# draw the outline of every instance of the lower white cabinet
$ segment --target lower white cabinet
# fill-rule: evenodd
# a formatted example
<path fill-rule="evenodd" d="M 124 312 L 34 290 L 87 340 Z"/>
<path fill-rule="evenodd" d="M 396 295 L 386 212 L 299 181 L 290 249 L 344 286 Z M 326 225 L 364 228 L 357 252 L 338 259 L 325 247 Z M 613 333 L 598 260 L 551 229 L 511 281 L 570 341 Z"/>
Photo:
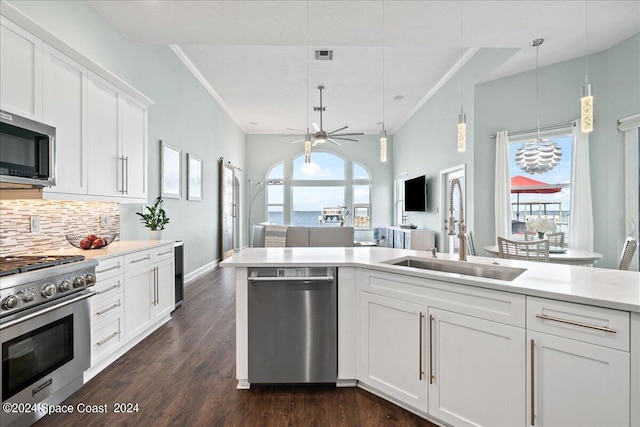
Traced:
<path fill-rule="evenodd" d="M 427 321 L 430 339 L 427 346 L 430 359 L 427 369 L 427 377 L 429 381 L 429 397 L 428 414 L 454 426 L 515 426 L 522 425 L 525 412 L 525 379 L 523 374 L 525 367 L 525 329 L 430 307 Z"/>
<path fill-rule="evenodd" d="M 360 343 L 358 347 L 358 380 L 402 402 L 427 412 L 427 379 L 424 372 L 424 354 L 426 334 L 424 329 L 426 310 L 424 306 L 378 295 L 362 292 L 360 300 L 358 325 Z"/>

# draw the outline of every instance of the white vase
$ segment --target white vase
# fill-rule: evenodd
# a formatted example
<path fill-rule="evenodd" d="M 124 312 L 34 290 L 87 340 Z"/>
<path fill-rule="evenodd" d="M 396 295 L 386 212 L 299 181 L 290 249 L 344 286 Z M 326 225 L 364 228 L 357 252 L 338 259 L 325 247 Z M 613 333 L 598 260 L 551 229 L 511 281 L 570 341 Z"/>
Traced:
<path fill-rule="evenodd" d="M 149 239 L 152 240 L 162 240 L 162 230 L 150 230 L 149 233 Z"/>

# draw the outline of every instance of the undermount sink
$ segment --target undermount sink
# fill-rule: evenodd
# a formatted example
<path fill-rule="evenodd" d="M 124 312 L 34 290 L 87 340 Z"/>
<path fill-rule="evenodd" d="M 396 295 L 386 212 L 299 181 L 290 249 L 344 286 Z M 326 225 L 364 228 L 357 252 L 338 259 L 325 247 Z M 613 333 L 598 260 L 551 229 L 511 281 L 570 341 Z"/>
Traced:
<path fill-rule="evenodd" d="M 507 281 L 513 281 L 527 269 L 510 267 L 479 264 L 457 261 L 418 258 L 416 257 L 404 257 L 397 259 L 383 262 L 388 264 L 407 267 L 465 275 Z"/>

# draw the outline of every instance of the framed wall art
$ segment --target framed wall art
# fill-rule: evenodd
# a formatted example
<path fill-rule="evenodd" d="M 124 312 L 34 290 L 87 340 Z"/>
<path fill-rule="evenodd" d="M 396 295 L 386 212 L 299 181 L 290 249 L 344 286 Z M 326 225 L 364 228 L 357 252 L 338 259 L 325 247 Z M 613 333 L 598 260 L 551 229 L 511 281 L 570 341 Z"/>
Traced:
<path fill-rule="evenodd" d="M 160 143 L 160 157 L 161 165 L 160 170 L 161 196 L 164 198 L 181 198 L 181 157 L 182 151 L 179 149 L 161 140 Z"/>
<path fill-rule="evenodd" d="M 197 158 L 188 153 L 187 156 L 188 176 L 187 187 L 187 199 L 194 201 L 202 201 L 203 195 L 203 184 L 202 180 L 203 170 L 203 161 Z"/>

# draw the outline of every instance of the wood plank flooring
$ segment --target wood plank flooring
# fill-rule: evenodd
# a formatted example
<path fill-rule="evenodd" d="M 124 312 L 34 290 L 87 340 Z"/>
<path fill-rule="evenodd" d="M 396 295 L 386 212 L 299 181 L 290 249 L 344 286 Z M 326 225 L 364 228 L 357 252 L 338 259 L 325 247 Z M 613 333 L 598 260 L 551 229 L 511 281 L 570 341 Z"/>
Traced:
<path fill-rule="evenodd" d="M 436 427 L 432 423 L 358 388 L 336 388 L 332 386 L 254 386 L 249 390 L 237 390 L 235 376 L 235 295 L 234 270 L 218 269 L 195 280 L 185 290 L 185 303 L 173 313 L 173 319 L 103 371 L 67 400 L 65 404 L 107 405 L 108 414 L 59 414 L 47 416 L 36 423 L 36 427 L 55 426 L 192 426 L 419 426 Z M 138 403 L 138 413 L 114 413 L 113 405 L 118 403 Z"/>

